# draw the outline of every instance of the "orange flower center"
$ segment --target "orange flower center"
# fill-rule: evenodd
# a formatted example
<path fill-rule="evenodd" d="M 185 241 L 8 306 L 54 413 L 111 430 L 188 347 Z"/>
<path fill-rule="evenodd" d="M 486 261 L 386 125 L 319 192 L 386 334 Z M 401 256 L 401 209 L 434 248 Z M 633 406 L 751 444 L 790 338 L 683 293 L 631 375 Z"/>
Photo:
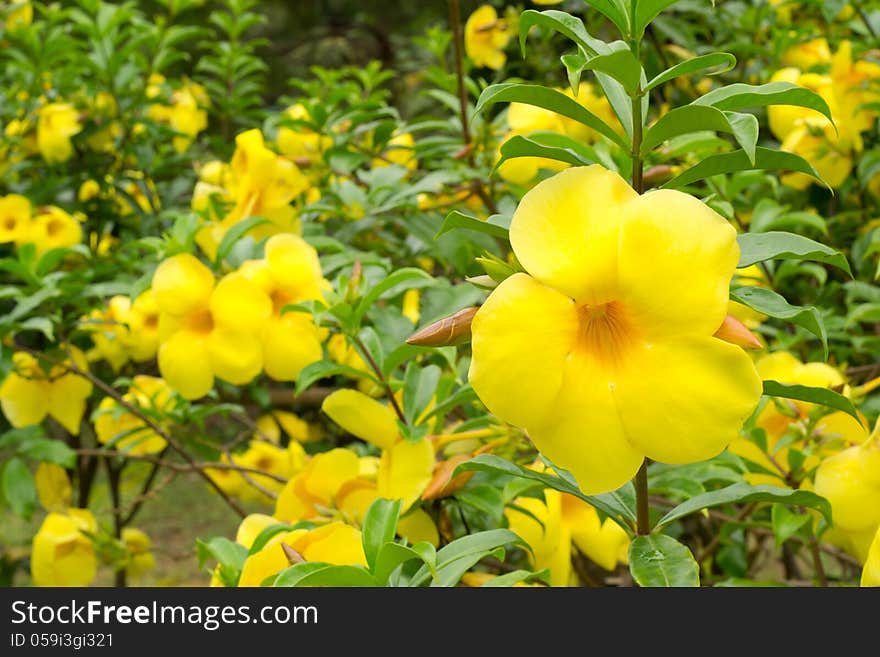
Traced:
<path fill-rule="evenodd" d="M 55 236 L 62 231 L 64 227 L 64 223 L 62 221 L 54 220 L 50 220 L 47 225 L 46 232 L 49 237 Z"/>
<path fill-rule="evenodd" d="M 210 310 L 204 309 L 196 312 L 189 316 L 186 322 L 186 327 L 195 332 L 203 334 L 208 334 L 214 329 L 214 322 Z"/>
<path fill-rule="evenodd" d="M 579 306 L 577 310 L 579 322 L 578 345 L 579 350 L 590 358 L 606 366 L 619 366 L 636 341 L 637 332 L 623 305 L 617 301 L 611 301 L 603 304 Z"/>
<path fill-rule="evenodd" d="M 15 229 L 17 223 L 15 217 L 11 216 L 7 216 L 4 220 L 3 225 L 5 229 L 11 231 Z"/>

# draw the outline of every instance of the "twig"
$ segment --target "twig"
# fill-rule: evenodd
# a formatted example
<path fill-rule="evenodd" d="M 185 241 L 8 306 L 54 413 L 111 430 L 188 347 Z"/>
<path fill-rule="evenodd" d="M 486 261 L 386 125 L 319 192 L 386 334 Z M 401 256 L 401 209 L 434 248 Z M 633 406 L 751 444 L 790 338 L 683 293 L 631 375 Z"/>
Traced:
<path fill-rule="evenodd" d="M 385 391 L 394 410 L 400 421 L 406 424 L 406 419 L 404 414 L 398 403 L 389 383 L 382 372 L 380 368 L 359 336 L 354 336 L 354 340 L 362 352 L 368 363 L 376 375 Z"/>

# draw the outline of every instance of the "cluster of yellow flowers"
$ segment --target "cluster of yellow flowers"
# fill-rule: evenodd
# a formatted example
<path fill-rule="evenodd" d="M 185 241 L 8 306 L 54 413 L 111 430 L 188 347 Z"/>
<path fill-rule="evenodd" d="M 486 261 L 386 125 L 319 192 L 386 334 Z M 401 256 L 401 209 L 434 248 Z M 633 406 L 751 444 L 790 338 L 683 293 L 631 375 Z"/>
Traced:
<path fill-rule="evenodd" d="M 249 233 L 257 239 L 281 233 L 300 233 L 300 222 L 297 210 L 290 204 L 293 200 L 308 190 L 310 186 L 308 179 L 291 159 L 280 156 L 267 147 L 261 132 L 255 128 L 236 136 L 236 149 L 229 164 L 217 161 L 208 162 L 200 170 L 200 179 L 193 192 L 192 208 L 203 213 L 205 221 L 196 238 L 198 245 L 212 259 L 216 258 L 217 250 L 227 230 L 243 219 L 258 217 L 266 219 L 267 223 L 256 227 Z M 296 140 L 291 137 L 284 142 L 290 149 L 297 150 L 292 144 Z M 218 215 L 217 203 L 228 208 Z"/>
<path fill-rule="evenodd" d="M 30 559 L 33 584 L 37 586 L 87 586 L 96 578 L 99 561 L 111 564 L 116 568 L 124 569 L 129 578 L 139 577 L 156 567 L 150 539 L 146 533 L 134 527 L 124 528 L 117 539 L 102 531 L 91 511 L 71 506 L 71 486 L 65 470 L 56 464 L 41 463 L 36 472 L 35 479 L 39 500 L 48 513 L 33 539 Z"/>
<path fill-rule="evenodd" d="M 179 87 L 173 90 L 166 97 L 167 81 L 164 76 L 154 73 L 150 78 L 146 91 L 147 98 L 153 100 L 167 98 L 166 103 L 154 102 L 149 105 L 147 115 L 158 123 L 166 124 L 178 134 L 173 140 L 173 146 L 180 154 L 188 149 L 197 135 L 208 126 L 208 118 L 206 108 L 210 107 L 210 99 L 203 86 L 185 79 Z"/>
<path fill-rule="evenodd" d="M 838 187 L 846 180 L 853 166 L 853 156 L 863 149 L 861 134 L 873 126 L 877 118 L 877 112 L 864 106 L 880 100 L 880 95 L 874 86 L 880 78 L 880 65 L 866 60 L 853 61 L 851 44 L 847 41 L 841 42 L 836 53 L 832 55 L 826 40 L 821 38 L 794 47 L 784 54 L 783 61 L 791 65 L 774 73 L 770 80 L 790 82 L 813 90 L 826 101 L 830 109 L 834 123 L 810 110 L 794 106 L 774 105 L 768 109 L 769 126 L 774 135 L 780 140 L 782 149 L 800 155 L 809 161 L 831 187 Z M 807 174 L 792 173 L 782 177 L 783 183 L 796 189 L 805 189 L 812 180 Z"/>
<path fill-rule="evenodd" d="M 128 296 L 116 295 L 109 300 L 105 309 L 93 311 L 83 319 L 82 325 L 90 331 L 93 347 L 87 354 L 91 361 L 104 359 L 117 371 L 130 360 L 140 363 L 148 361 L 155 357 L 158 349 L 159 333 L 159 312 L 153 290 L 147 290 L 139 295 L 133 302 Z"/>
<path fill-rule="evenodd" d="M 13 243 L 17 246 L 32 244 L 36 247 L 36 254 L 40 255 L 54 248 L 69 247 L 80 243 L 82 239 L 82 232 L 80 221 L 57 206 L 42 206 L 34 209 L 26 197 L 16 194 L 10 194 L 0 198 L 0 243 Z"/>
<path fill-rule="evenodd" d="M 316 251 L 297 235 L 285 233 L 270 237 L 265 244 L 265 258 L 243 262 L 239 269 L 216 280 L 211 270 L 192 255 L 181 254 L 168 258 L 159 265 L 152 278 L 152 290 L 159 313 L 158 328 L 158 361 L 160 372 L 170 386 L 187 399 L 196 399 L 206 394 L 213 386 L 215 376 L 237 385 L 249 384 L 262 370 L 277 381 L 293 381 L 303 367 L 322 358 L 321 333 L 309 313 L 283 311 L 287 305 L 320 299 L 326 286 Z"/>

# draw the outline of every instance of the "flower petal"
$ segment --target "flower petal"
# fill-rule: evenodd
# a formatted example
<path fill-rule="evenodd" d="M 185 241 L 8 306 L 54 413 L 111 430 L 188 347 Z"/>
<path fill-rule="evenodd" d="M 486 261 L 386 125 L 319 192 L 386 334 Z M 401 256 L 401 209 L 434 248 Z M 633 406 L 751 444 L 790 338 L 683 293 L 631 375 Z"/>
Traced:
<path fill-rule="evenodd" d="M 695 337 L 687 336 L 642 346 L 632 360 L 633 366 L 620 371 L 614 385 L 614 397 L 628 440 L 651 459 L 667 463 L 690 463 L 710 458 L 718 454 L 737 436 L 742 424 L 754 410 L 762 394 L 762 383 L 750 358 L 741 348 L 711 337 Z"/>
<path fill-rule="evenodd" d="M 225 276 L 219 281 L 210 298 L 210 309 L 215 325 L 236 331 L 248 333 L 257 331 L 272 314 L 272 300 L 256 284 L 241 274 L 233 273 Z"/>
<path fill-rule="evenodd" d="M 249 334 L 221 328 L 213 330 L 206 340 L 206 346 L 212 368 L 215 375 L 224 380 L 237 385 L 243 385 L 253 380 L 261 372 L 263 360 L 262 347 L 257 339 Z"/>
<path fill-rule="evenodd" d="M 386 406 L 359 391 L 348 389 L 340 389 L 328 396 L 322 404 L 322 410 L 335 422 L 348 432 L 383 449 L 390 449 L 397 441 L 400 434 L 394 413 Z"/>
<path fill-rule="evenodd" d="M 214 284 L 214 277 L 212 272 L 194 256 L 187 254 L 179 254 L 167 259 L 160 264 L 153 275 L 152 288 L 158 308 L 161 312 L 179 316 L 207 308 Z"/>
<path fill-rule="evenodd" d="M 722 217 L 696 198 L 675 190 L 659 190 L 643 195 L 626 206 L 619 246 L 619 279 L 621 298 L 636 325 L 648 335 L 712 335 L 722 323 L 727 313 L 730 283 L 739 255 L 735 229 Z"/>
<path fill-rule="evenodd" d="M 545 423 L 527 426 L 529 436 L 537 448 L 556 465 L 571 472 L 582 491 L 588 494 L 596 494 L 616 489 L 632 478 L 640 467 L 644 454 L 628 441 L 612 395 L 609 374 L 596 367 L 587 355 L 576 353 L 566 365 L 560 395 L 549 403 L 552 411 Z"/>
<path fill-rule="evenodd" d="M 526 271 L 539 281 L 560 291 L 581 302 L 593 304 L 606 302 L 612 298 L 616 281 L 617 251 L 620 223 L 624 205 L 638 197 L 633 189 L 618 175 L 598 165 L 568 169 L 538 184 L 523 197 L 513 216 L 510 229 L 510 239 L 514 252 Z"/>
<path fill-rule="evenodd" d="M 320 284 L 322 280 L 322 273 L 317 253 L 314 248 L 297 235 L 285 233 L 268 238 L 265 247 L 265 257 L 274 278 L 279 285 L 288 290 L 295 290 L 300 300 L 321 298 L 320 289 Z"/>
<path fill-rule="evenodd" d="M 493 291 L 475 316 L 471 327 L 473 358 L 470 366 L 469 379 L 476 392 L 492 413 L 515 425 L 524 426 L 541 422 L 547 415 L 555 412 L 551 404 L 561 388 L 563 364 L 576 339 L 578 321 L 573 301 L 525 274 L 515 274 L 504 281 Z"/>
<path fill-rule="evenodd" d="M 431 480 L 435 461 L 433 445 L 429 440 L 423 439 L 416 442 L 400 441 L 390 449 L 383 450 L 377 475 L 377 484 L 379 496 L 391 500 L 402 499 L 402 510 L 408 509 L 418 498 Z"/>
<path fill-rule="evenodd" d="M 49 385 L 48 381 L 30 379 L 13 372 L 4 381 L 0 389 L 0 405 L 5 416 L 12 426 L 18 428 L 38 424 L 46 415 L 48 411 L 48 391 Z"/>
<path fill-rule="evenodd" d="M 50 383 L 48 387 L 48 398 L 49 414 L 57 420 L 73 435 L 79 435 L 80 422 L 85 412 L 86 400 L 92 391 L 92 384 L 85 378 L 77 374 L 68 373 L 59 377 Z"/>
<path fill-rule="evenodd" d="M 267 375 L 277 381 L 294 381 L 304 367 L 321 359 L 322 351 L 317 328 L 309 316 L 301 313 L 287 313 L 282 316 L 270 318 L 261 334 L 264 353 L 264 365 Z"/>
<path fill-rule="evenodd" d="M 186 399 L 191 400 L 201 397 L 208 393 L 213 385 L 214 375 L 204 338 L 198 333 L 183 330 L 173 333 L 160 347 L 158 353 L 158 365 L 162 376 L 168 384 Z"/>

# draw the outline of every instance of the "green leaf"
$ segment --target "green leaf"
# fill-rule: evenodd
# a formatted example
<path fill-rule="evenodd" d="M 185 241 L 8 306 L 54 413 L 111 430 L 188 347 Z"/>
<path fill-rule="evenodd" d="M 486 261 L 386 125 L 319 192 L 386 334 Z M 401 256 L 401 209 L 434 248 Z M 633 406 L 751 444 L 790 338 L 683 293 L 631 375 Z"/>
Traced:
<path fill-rule="evenodd" d="M 621 0 L 585 0 L 585 2 L 593 7 L 608 18 L 618 29 L 622 35 L 629 35 L 630 29 L 630 14 L 626 3 Z"/>
<path fill-rule="evenodd" d="M 277 575 L 272 586 L 277 587 L 305 587 L 310 586 L 333 587 L 376 587 L 380 585 L 368 571 L 361 566 L 343 565 L 335 565 L 317 562 L 306 562 L 291 566 Z"/>
<path fill-rule="evenodd" d="M 413 287 L 423 287 L 435 280 L 426 272 L 419 268 L 408 267 L 396 270 L 375 286 L 365 295 L 361 298 L 356 307 L 354 313 L 355 318 L 359 321 L 374 303 L 385 294 L 393 290 L 397 292 Z"/>
<path fill-rule="evenodd" d="M 634 509 L 629 506 L 619 491 L 590 496 L 582 493 L 575 483 L 558 476 L 546 473 L 542 473 L 513 463 L 495 455 L 483 454 L 461 464 L 457 467 L 453 476 L 461 472 L 471 470 L 501 474 L 537 481 L 553 489 L 573 495 L 585 501 L 604 513 L 629 533 L 632 535 L 636 520 Z"/>
<path fill-rule="evenodd" d="M 401 500 L 397 499 L 393 501 L 377 497 L 370 505 L 364 517 L 362 528 L 362 539 L 365 557 L 370 571 L 375 572 L 376 560 L 382 546 L 393 541 L 401 508 Z"/>
<path fill-rule="evenodd" d="M 826 101 L 819 95 L 809 89 L 787 82 L 778 81 L 760 85 L 753 85 L 738 83 L 716 89 L 693 101 L 693 105 L 710 105 L 722 110 L 734 111 L 749 108 L 762 107 L 770 105 L 786 105 L 803 107 L 815 110 L 833 122 L 830 109 Z"/>
<path fill-rule="evenodd" d="M 437 574 L 430 586 L 450 587 L 458 583 L 462 575 L 483 558 L 496 553 L 509 543 L 528 547 L 518 535 L 506 529 L 495 529 L 468 535 L 457 539 L 437 551 L 436 570 Z M 410 586 L 421 586 L 430 578 L 430 569 L 424 565 L 414 575 L 410 581 Z"/>
<path fill-rule="evenodd" d="M 239 221 L 226 231 L 218 247 L 215 262 L 219 266 L 239 240 L 254 228 L 271 222 L 270 220 L 262 217 L 249 217 Z"/>
<path fill-rule="evenodd" d="M 779 397 L 820 404 L 846 413 L 854 418 L 857 422 L 862 423 L 852 402 L 846 397 L 828 388 L 820 387 L 814 387 L 796 384 L 785 384 L 772 380 L 763 380 L 763 394 L 770 396 Z"/>
<path fill-rule="evenodd" d="M 757 117 L 751 114 L 731 112 L 725 112 L 725 115 L 729 121 L 733 135 L 737 142 L 749 158 L 750 164 L 755 165 L 756 150 L 759 133 L 759 123 Z"/>
<path fill-rule="evenodd" d="M 781 546 L 784 542 L 796 534 L 799 530 L 810 522 L 811 516 L 806 513 L 794 513 L 781 504 L 775 504 L 771 511 L 771 521 L 777 547 Z"/>
<path fill-rule="evenodd" d="M 197 540 L 197 556 L 200 569 L 208 559 L 212 558 L 218 562 L 220 578 L 224 585 L 233 587 L 237 585 L 244 562 L 248 555 L 248 550 L 243 546 L 224 537 L 213 537 L 207 541 Z"/>
<path fill-rule="evenodd" d="M 510 587 L 523 582 L 534 580 L 540 580 L 546 583 L 549 582 L 549 569 L 544 569 L 538 572 L 533 572 L 525 570 L 517 570 L 500 575 L 486 581 L 482 586 L 483 588 L 506 587 Z"/>
<path fill-rule="evenodd" d="M 25 519 L 29 519 L 36 507 L 37 499 L 33 476 L 24 461 L 14 456 L 6 462 L 0 473 L 0 491 L 4 500 L 14 514 Z"/>
<path fill-rule="evenodd" d="M 66 444 L 59 440 L 49 439 L 38 439 L 22 445 L 18 451 L 18 455 L 37 461 L 54 463 L 70 469 L 75 465 L 76 459 L 76 453 Z"/>
<path fill-rule="evenodd" d="M 766 485 L 754 486 L 743 482 L 696 496 L 673 508 L 660 519 L 655 528 L 658 531 L 669 524 L 695 512 L 708 508 L 733 503 L 766 502 L 805 506 L 819 511 L 831 523 L 831 507 L 826 499 L 812 492 L 804 490 L 795 490 Z"/>
<path fill-rule="evenodd" d="M 824 183 L 820 175 L 807 160 L 796 154 L 757 146 L 753 163 L 748 154 L 742 150 L 712 155 L 663 184 L 662 188 L 678 188 L 715 175 L 750 170 L 786 170 L 804 173 L 811 176 Z"/>
<path fill-rule="evenodd" d="M 447 215 L 435 237 L 439 237 L 444 234 L 457 229 L 470 230 L 506 240 L 509 240 L 509 228 L 511 217 L 498 214 L 490 216 L 486 221 L 465 214 L 456 210 L 454 210 Z"/>
<path fill-rule="evenodd" d="M 293 531 L 293 526 L 283 523 L 277 523 L 264 528 L 256 537 L 248 550 L 248 556 L 255 554 L 264 548 L 270 539 L 280 533 L 284 532 Z"/>
<path fill-rule="evenodd" d="M 687 105 L 672 110 L 661 117 L 646 133 L 641 148 L 642 155 L 646 154 L 658 145 L 676 136 L 708 130 L 737 134 L 737 129 L 741 134 L 737 136 L 738 140 L 744 131 L 750 129 L 738 118 L 734 118 L 735 126 L 731 121 L 731 116 L 716 108 L 691 105 Z M 755 145 L 753 140 L 750 147 L 753 151 Z M 751 117 L 755 122 L 755 129 L 757 126 L 757 119 Z M 750 135 L 745 135 L 747 144 Z M 757 138 L 757 128 L 753 134 Z M 732 115 L 736 117 L 741 115 Z"/>
<path fill-rule="evenodd" d="M 630 0 L 636 3 L 635 16 L 635 23 L 633 27 L 633 34 L 637 36 L 643 34 L 645 29 L 663 10 L 680 0 Z"/>
<path fill-rule="evenodd" d="M 375 567 L 372 569 L 373 575 L 380 585 L 386 586 L 391 575 L 399 565 L 418 558 L 428 569 L 433 579 L 437 577 L 436 565 L 436 551 L 433 545 L 424 540 L 411 546 L 406 546 L 391 542 L 384 544 L 377 555 Z"/>
<path fill-rule="evenodd" d="M 737 239 L 740 249 L 740 256 L 737 267 L 742 268 L 760 262 L 773 259 L 809 260 L 824 263 L 841 269 L 852 277 L 852 273 L 846 257 L 838 251 L 828 246 L 796 234 L 779 231 L 773 231 L 764 233 L 747 233 L 738 235 Z"/>
<path fill-rule="evenodd" d="M 472 507 L 487 514 L 496 522 L 500 523 L 503 517 L 505 503 L 502 492 L 495 486 L 487 484 L 469 485 L 456 493 L 455 498 Z"/>
<path fill-rule="evenodd" d="M 592 164 L 596 160 L 589 160 L 573 149 L 545 145 L 533 140 L 516 134 L 501 145 L 501 156 L 496 163 L 496 168 L 508 160 L 523 157 L 540 157 L 563 162 L 577 166 Z"/>
<path fill-rule="evenodd" d="M 670 536 L 658 534 L 636 536 L 629 547 L 630 571 L 635 582 L 641 587 L 699 587 L 699 566 L 688 548 Z"/>
<path fill-rule="evenodd" d="M 619 82 L 628 93 L 634 93 L 638 92 L 643 71 L 641 65 L 624 42 L 616 42 L 612 47 L 612 52 L 605 54 L 600 54 L 586 60 L 583 65 L 583 70 L 592 70 L 604 73 Z"/>
<path fill-rule="evenodd" d="M 692 58 L 679 63 L 662 72 L 649 81 L 645 90 L 649 91 L 659 85 L 678 77 L 699 71 L 704 71 L 709 68 L 722 67 L 705 75 L 716 75 L 731 70 L 736 64 L 736 59 L 734 55 L 724 52 L 718 52 Z"/>
<path fill-rule="evenodd" d="M 567 117 L 595 130 L 623 148 L 628 148 L 626 141 L 598 117 L 572 98 L 559 91 L 539 85 L 512 83 L 490 85 L 481 94 L 476 107 L 476 112 L 497 102 L 518 102 L 543 108 Z"/>
<path fill-rule="evenodd" d="M 371 373 L 348 366 L 322 360 L 311 364 L 302 369 L 297 377 L 295 391 L 295 395 L 299 395 L 311 386 L 312 384 L 321 379 L 337 375 L 344 375 L 355 379 L 366 378 L 378 384 L 378 381 Z"/>
<path fill-rule="evenodd" d="M 527 36 L 531 28 L 536 25 L 554 30 L 564 35 L 578 45 L 589 54 L 597 54 L 597 46 L 602 47 L 603 43 L 593 37 L 587 32 L 583 22 L 579 18 L 557 10 L 549 10 L 541 12 L 534 10 L 526 10 L 519 16 L 519 40 L 522 53 L 525 57 Z"/>
<path fill-rule="evenodd" d="M 429 365 L 422 368 L 413 361 L 407 369 L 404 382 L 403 405 L 404 416 L 410 425 L 414 424 L 417 417 L 428 405 L 436 392 L 438 382 L 442 373 L 439 367 L 435 365 Z"/>
<path fill-rule="evenodd" d="M 828 358 L 828 335 L 822 317 L 818 309 L 813 306 L 797 306 L 789 304 L 782 296 L 771 290 L 755 286 L 744 286 L 730 290 L 730 298 L 768 316 L 787 321 L 804 328 L 821 340 L 824 352 L 824 359 Z"/>

